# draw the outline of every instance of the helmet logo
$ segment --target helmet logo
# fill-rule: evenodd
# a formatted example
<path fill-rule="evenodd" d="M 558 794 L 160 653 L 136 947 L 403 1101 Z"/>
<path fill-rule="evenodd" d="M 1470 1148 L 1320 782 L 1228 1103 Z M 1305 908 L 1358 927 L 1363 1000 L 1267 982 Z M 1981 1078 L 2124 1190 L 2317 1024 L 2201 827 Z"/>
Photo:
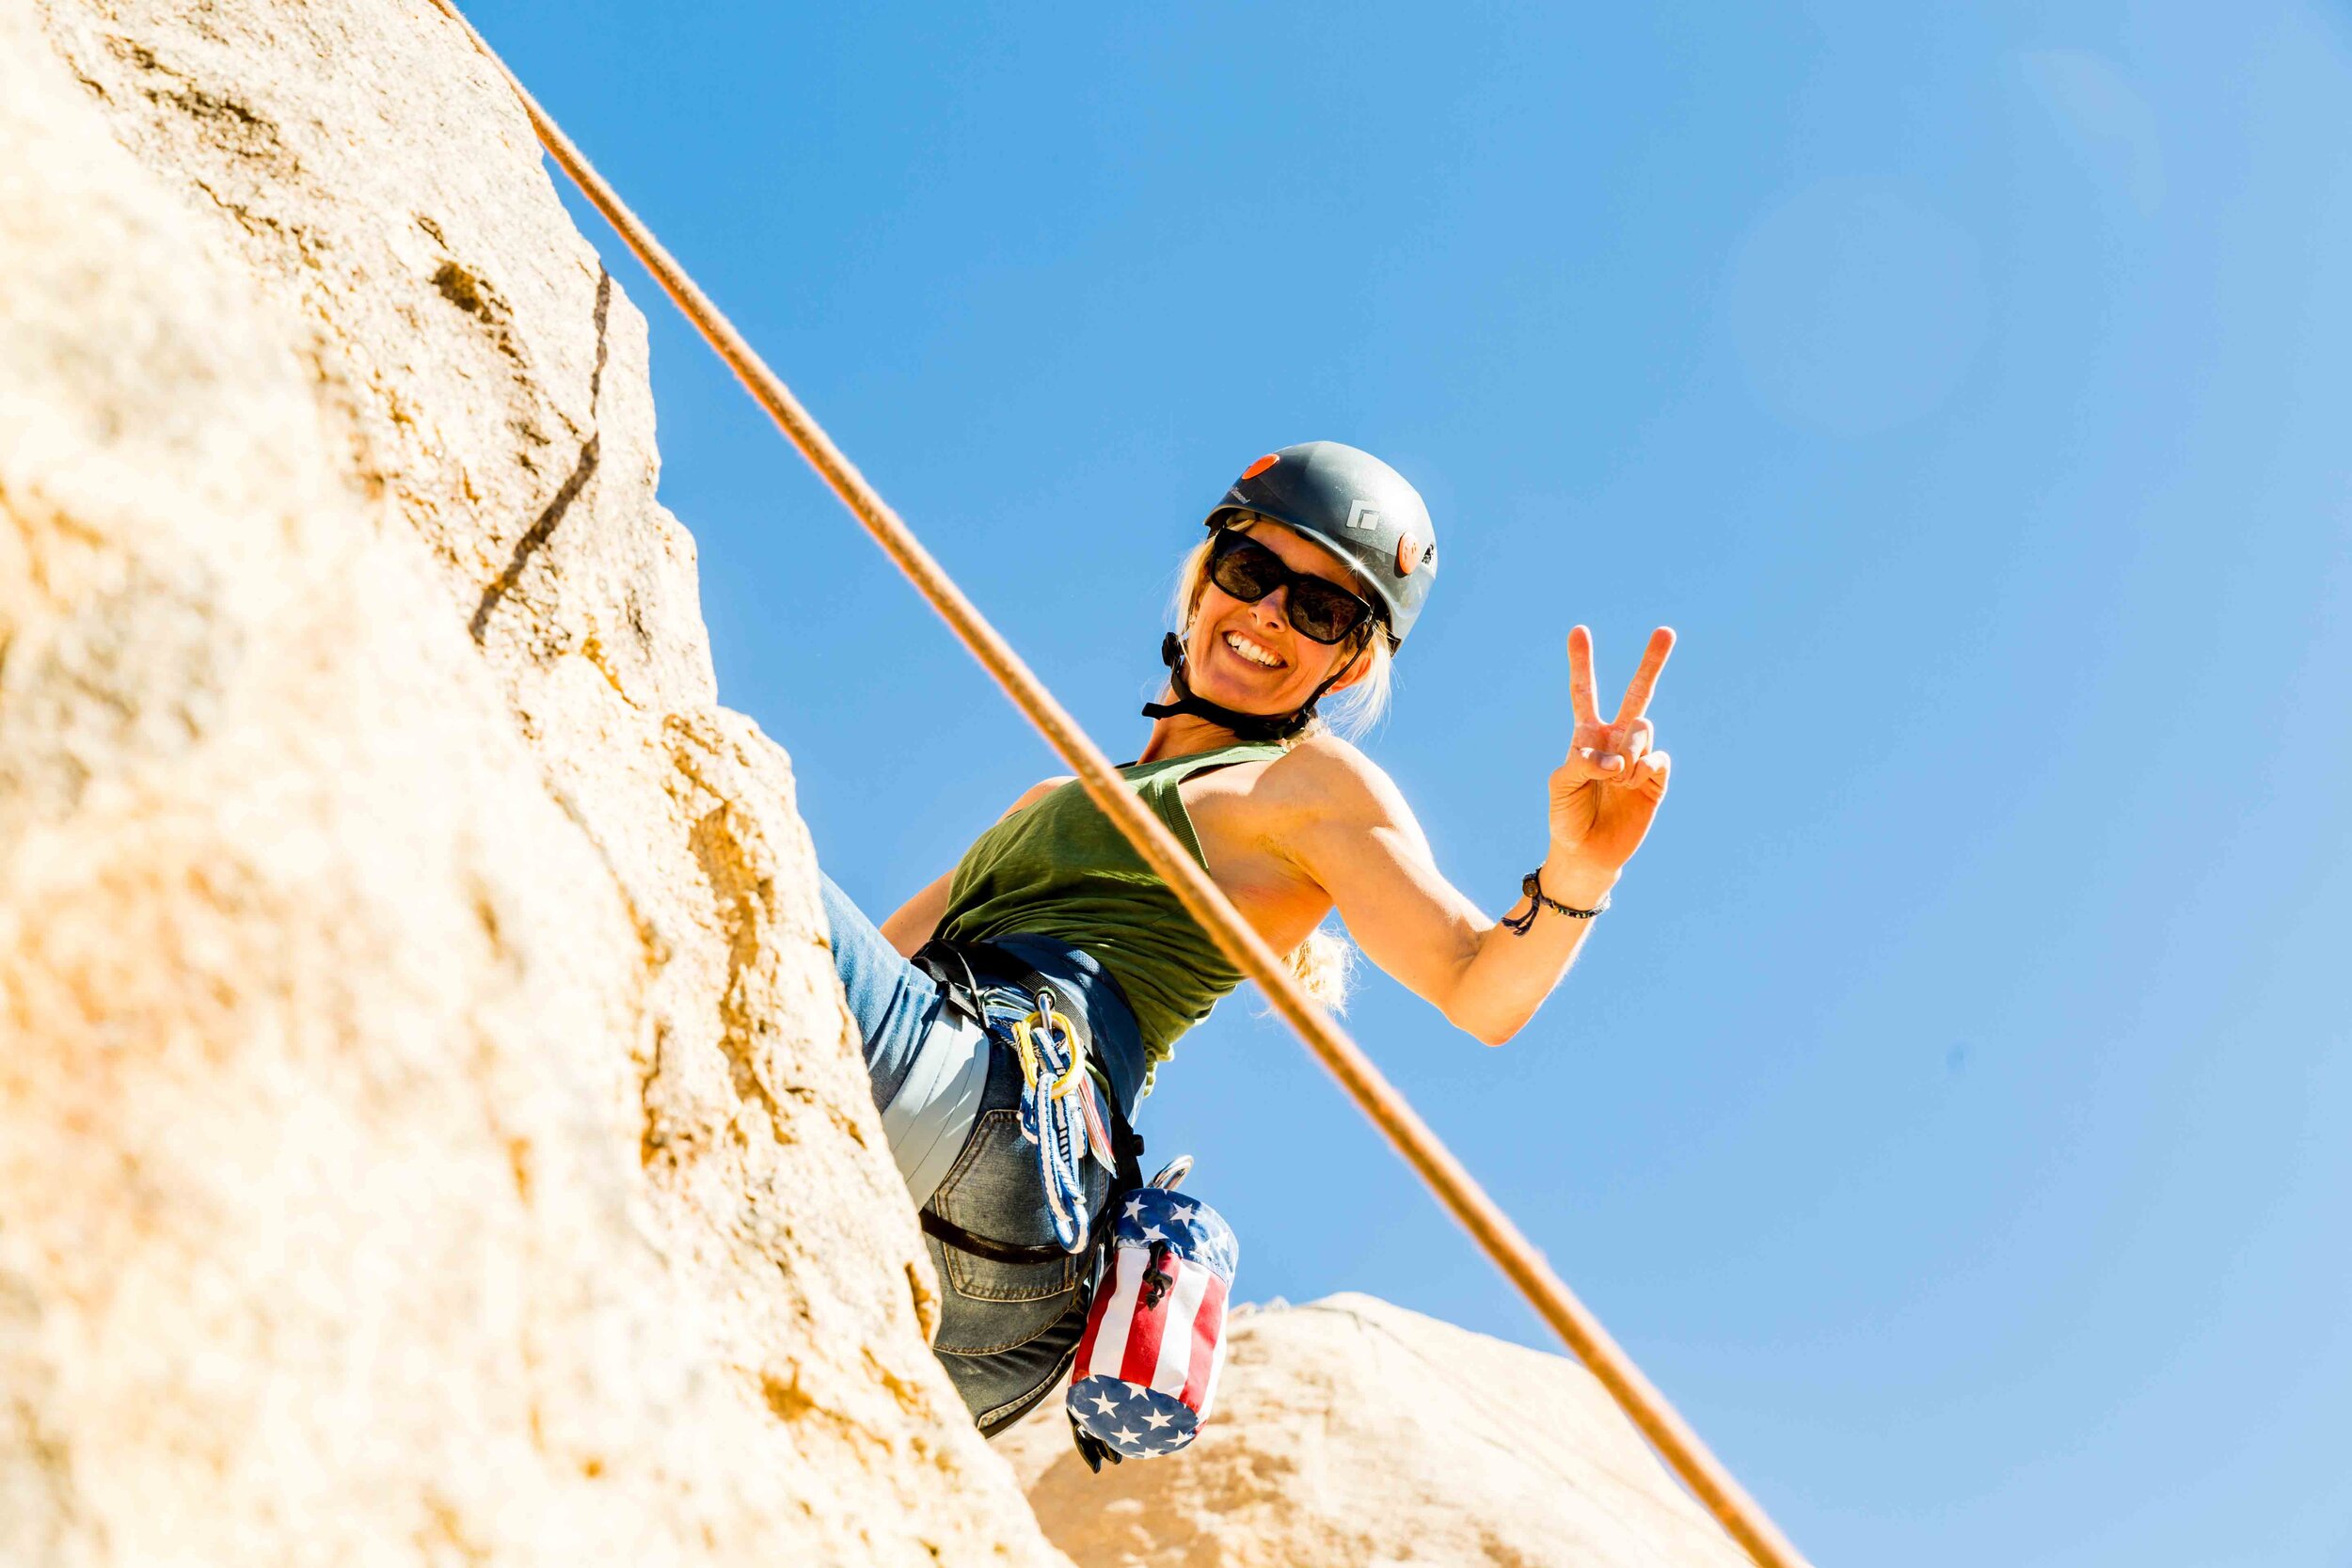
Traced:
<path fill-rule="evenodd" d="M 1279 459 L 1279 454 L 1267 454 L 1258 459 L 1248 467 L 1241 477 L 1244 482 L 1256 478 L 1274 466 Z"/>
<path fill-rule="evenodd" d="M 1362 499 L 1357 499 L 1352 503 L 1345 526 L 1352 530 L 1377 531 L 1381 525 L 1381 515 L 1378 510 L 1370 506 Z"/>
<path fill-rule="evenodd" d="M 1396 567 L 1399 577 L 1409 577 L 1421 561 L 1422 554 L 1422 546 L 1415 535 L 1407 531 L 1400 536 L 1396 549 Z"/>

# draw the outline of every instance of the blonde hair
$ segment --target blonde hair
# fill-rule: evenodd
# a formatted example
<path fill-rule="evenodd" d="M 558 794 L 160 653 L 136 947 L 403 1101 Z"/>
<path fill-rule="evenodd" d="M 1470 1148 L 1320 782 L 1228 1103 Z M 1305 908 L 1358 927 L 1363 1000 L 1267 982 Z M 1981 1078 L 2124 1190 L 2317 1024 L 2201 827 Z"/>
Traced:
<path fill-rule="evenodd" d="M 1337 1015 L 1345 1013 L 1357 950 L 1343 935 L 1319 926 L 1285 957 L 1293 976 L 1309 995 Z"/>
<path fill-rule="evenodd" d="M 1383 624 L 1375 619 L 1359 634 L 1351 660 L 1364 660 L 1363 673 L 1344 689 L 1327 694 L 1327 703 L 1337 707 L 1328 717 L 1320 713 L 1300 734 L 1282 743 L 1286 748 L 1313 734 L 1326 730 L 1351 738 L 1365 732 L 1386 713 L 1391 696 L 1392 653 Z M 1357 950 L 1342 935 L 1319 926 L 1285 957 L 1293 975 L 1311 998 L 1336 1013 L 1344 1013 Z M 1180 566 L 1170 610 L 1179 637 L 1186 636 L 1206 581 L 1206 565 L 1214 538 L 1190 549 Z M 1245 531 L 1258 519 L 1247 517 L 1235 526 Z"/>

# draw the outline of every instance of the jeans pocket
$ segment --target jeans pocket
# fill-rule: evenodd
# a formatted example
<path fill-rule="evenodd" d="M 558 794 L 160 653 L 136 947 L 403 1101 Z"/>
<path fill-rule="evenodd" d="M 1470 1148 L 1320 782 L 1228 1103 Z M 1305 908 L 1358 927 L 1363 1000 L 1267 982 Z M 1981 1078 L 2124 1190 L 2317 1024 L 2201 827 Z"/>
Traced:
<path fill-rule="evenodd" d="M 1063 1256 L 1042 1262 L 1012 1264 L 981 1258 L 949 1246 L 938 1246 L 936 1257 L 948 1295 L 934 1347 L 941 1351 L 977 1355 L 1023 1345 L 1051 1327 L 1071 1306 L 1088 1253 Z M 1017 1109 L 1002 1108 L 983 1112 L 959 1158 L 930 1204 L 940 1216 L 977 1236 L 1015 1246 L 1053 1248 L 1056 1241 L 1044 1197 L 1036 1148 L 1022 1136 Z M 1108 1178 L 1089 1164 L 1086 1182 L 1089 1203 L 1100 1203 Z"/>

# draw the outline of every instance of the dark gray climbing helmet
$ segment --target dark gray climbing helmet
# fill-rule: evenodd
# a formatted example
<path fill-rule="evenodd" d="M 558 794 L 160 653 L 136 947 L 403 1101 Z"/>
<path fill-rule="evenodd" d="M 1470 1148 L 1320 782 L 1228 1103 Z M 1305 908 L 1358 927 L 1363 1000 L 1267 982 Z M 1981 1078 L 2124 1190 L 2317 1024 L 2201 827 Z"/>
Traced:
<path fill-rule="evenodd" d="M 1401 474 L 1375 456 L 1340 442 L 1317 441 L 1283 448 L 1252 463 L 1205 519 L 1212 531 L 1226 525 L 1241 511 L 1254 512 L 1317 540 L 1346 560 L 1371 587 L 1384 611 L 1391 648 L 1401 643 L 1425 602 L 1438 567 L 1433 524 L 1422 497 Z"/>

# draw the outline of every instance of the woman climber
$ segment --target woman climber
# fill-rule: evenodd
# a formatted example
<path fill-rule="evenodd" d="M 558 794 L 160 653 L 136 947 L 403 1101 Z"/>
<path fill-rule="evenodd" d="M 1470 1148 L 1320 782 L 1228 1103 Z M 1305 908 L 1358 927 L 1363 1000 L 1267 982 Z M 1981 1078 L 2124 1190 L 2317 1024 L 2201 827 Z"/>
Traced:
<path fill-rule="evenodd" d="M 1549 847 L 1509 919 L 1491 920 L 1441 876 L 1411 811 L 1385 773 L 1317 719 L 1320 700 L 1337 693 L 1363 717 L 1385 702 L 1390 663 L 1423 606 L 1438 567 L 1433 528 L 1420 494 L 1378 458 L 1336 442 L 1287 447 L 1252 464 L 1206 517 L 1208 537 L 1184 562 L 1176 603 L 1180 628 L 1163 641 L 1170 675 L 1138 761 L 1120 771 L 1274 950 L 1288 953 L 1310 990 L 1335 1001 L 1343 949 L 1319 928 L 1334 908 L 1371 960 L 1482 1041 L 1501 1045 L 1527 1022 L 1565 973 L 1667 792 L 1669 763 L 1645 713 L 1675 638 L 1655 630 L 1613 721 L 1598 714 L 1589 631 L 1567 635 L 1574 725 L 1565 760 L 1549 779 Z M 1080 1337 L 1095 1223 L 1114 1194 L 1137 1184 L 1131 1120 L 1158 1064 L 1242 976 L 1074 781 L 1050 778 L 1024 793 L 957 864 L 876 927 L 829 880 L 821 884 L 839 973 L 895 1157 L 918 1206 L 946 1296 L 934 1348 L 985 1434 L 999 1431 L 1038 1402 L 1068 1368 Z M 1087 1125 L 1064 1140 L 1040 1123 L 1042 1072 L 1081 1088 Z"/>

